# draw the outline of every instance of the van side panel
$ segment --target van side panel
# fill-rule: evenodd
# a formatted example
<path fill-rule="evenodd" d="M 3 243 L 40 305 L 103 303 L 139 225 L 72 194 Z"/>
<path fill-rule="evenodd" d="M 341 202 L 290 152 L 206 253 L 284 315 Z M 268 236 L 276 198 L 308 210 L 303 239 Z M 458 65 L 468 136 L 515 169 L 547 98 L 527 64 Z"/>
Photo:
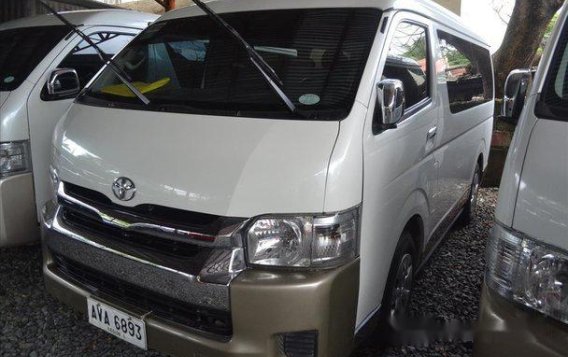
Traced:
<path fill-rule="evenodd" d="M 508 152 L 499 189 L 499 195 L 496 208 L 495 217 L 497 221 L 506 226 L 512 227 L 518 191 L 519 186 L 526 153 L 532 130 L 536 123 L 536 119 L 534 115 L 522 115 L 518 123 Z M 526 99 L 526 108 L 534 108 L 537 97 L 534 94 Z"/>
<path fill-rule="evenodd" d="M 25 80 L 16 90 L 12 91 L 0 108 L 0 142 L 15 141 L 29 140 L 29 130 L 27 116 L 26 103 L 29 92 L 34 85 Z"/>
<path fill-rule="evenodd" d="M 440 103 L 432 74 L 430 78 L 430 91 L 427 100 L 393 129 L 376 132 L 373 131 L 374 114 L 377 109 L 376 88 L 374 84 L 363 133 L 363 160 L 364 164 L 363 195 L 363 205 L 361 227 L 361 268 L 357 323 L 358 328 L 380 307 L 384 293 L 393 256 L 400 237 L 406 225 L 414 215 L 420 216 L 426 231 L 430 223 L 431 197 L 436 186 L 437 172 L 435 156 L 436 139 L 429 138 L 428 132 L 438 124 Z M 372 84 L 380 82 L 385 67 L 389 47 L 400 24 L 411 22 L 429 30 L 430 21 L 415 14 L 400 12 L 390 17 L 388 35 L 383 44 L 385 49 L 377 66 L 377 76 Z M 434 61 L 429 61 L 429 71 L 433 73 Z M 420 251 L 424 247 L 417 247 Z M 430 234 L 427 230 L 424 235 Z"/>
<path fill-rule="evenodd" d="M 444 216 L 440 217 L 439 214 L 447 215 L 468 194 L 471 184 L 473 175 L 480 155 L 483 159 L 483 170 L 487 165 L 493 125 L 494 105 L 493 97 L 488 102 L 457 112 L 452 112 L 450 105 L 449 86 L 446 71 L 450 71 L 450 68 L 441 55 L 440 49 L 437 66 L 438 72 L 438 87 L 442 102 L 438 132 L 441 136 L 440 141 L 440 147 L 436 153 L 436 157 L 439 163 L 439 175 L 435 201 L 440 203 L 441 207 L 436 207 L 436 216 L 432 218 L 432 224 L 437 225 L 444 221 Z M 435 30 L 437 47 L 440 48 L 439 31 L 452 35 L 461 40 L 485 48 L 482 44 L 464 36 L 453 30 L 438 24 Z M 431 226 L 432 231 L 436 230 L 437 226 Z M 489 50 L 486 54 L 489 58 Z"/>
<path fill-rule="evenodd" d="M 483 166 L 486 166 L 489 153 L 489 147 L 493 125 L 493 118 L 492 113 L 487 116 L 494 104 L 491 102 L 464 112 L 459 116 L 454 116 L 447 112 L 442 117 L 441 123 L 443 128 L 461 125 L 468 125 L 470 121 L 476 123 L 475 127 L 466 129 L 461 133 L 456 133 L 437 150 L 436 157 L 439 163 L 439 172 L 437 190 L 435 196 L 440 205 L 437 209 L 437 213 L 448 214 L 468 193 L 471 185 L 473 174 L 480 156 L 483 158 Z M 432 224 L 440 224 L 444 217 L 437 216 L 432 218 Z M 436 230 L 437 226 L 431 226 L 432 231 Z M 443 137 L 448 140 L 448 135 Z"/>
<path fill-rule="evenodd" d="M 366 115 L 367 109 L 356 101 L 350 117 L 339 124 L 339 131 L 336 143 L 329 164 L 326 186 L 326 190 L 324 208 L 324 212 L 334 212 L 341 211 L 360 204 L 362 200 L 363 168 L 362 146 L 360 133 L 362 132 L 364 123 L 362 119 Z"/>
<path fill-rule="evenodd" d="M 533 129 L 523 166 L 513 224 L 513 228 L 526 234 L 531 237 L 541 240 L 549 244 L 568 250 L 567 234 L 568 230 L 568 177 L 568 122 L 539 119 Z"/>

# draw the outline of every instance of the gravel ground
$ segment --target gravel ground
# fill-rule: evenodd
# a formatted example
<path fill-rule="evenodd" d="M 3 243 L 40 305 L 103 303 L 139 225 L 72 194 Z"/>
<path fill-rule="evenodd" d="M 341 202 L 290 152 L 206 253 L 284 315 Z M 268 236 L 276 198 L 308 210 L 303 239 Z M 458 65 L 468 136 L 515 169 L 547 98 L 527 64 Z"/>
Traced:
<path fill-rule="evenodd" d="M 83 316 L 62 305 L 45 292 L 41 271 L 41 253 L 38 245 L 13 249 L 0 249 L 0 356 L 7 356 L 124 356 L 161 356 L 157 353 L 144 352 L 88 324 Z M 441 319 L 455 319 L 471 321 L 476 319 L 484 264 L 485 239 L 492 224 L 497 193 L 496 189 L 481 189 L 476 221 L 468 228 L 453 231 L 441 244 L 417 278 L 411 308 L 413 314 Z M 472 343 L 449 343 L 435 342 L 423 347 L 380 347 L 371 338 L 354 353 L 354 357 L 388 356 L 471 356 Z"/>

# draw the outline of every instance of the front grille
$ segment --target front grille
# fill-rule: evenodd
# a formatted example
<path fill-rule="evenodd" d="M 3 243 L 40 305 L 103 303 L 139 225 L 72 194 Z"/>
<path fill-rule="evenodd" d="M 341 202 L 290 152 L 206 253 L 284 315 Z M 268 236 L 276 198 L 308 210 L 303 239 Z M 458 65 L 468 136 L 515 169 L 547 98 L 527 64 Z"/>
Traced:
<path fill-rule="evenodd" d="M 79 284 L 94 295 L 99 295 L 103 298 L 108 297 L 153 313 L 152 314 L 169 321 L 177 323 L 190 328 L 211 338 L 219 339 L 224 341 L 229 339 L 232 335 L 232 324 L 230 312 L 219 311 L 191 305 L 164 295 L 147 290 L 97 271 L 52 252 L 54 258 L 56 271 L 73 281 Z"/>
<path fill-rule="evenodd" d="M 133 207 L 122 206 L 115 204 L 106 196 L 99 192 L 69 183 L 65 181 L 64 185 L 65 193 L 72 197 L 101 209 L 109 210 L 142 219 L 157 224 L 176 228 L 180 228 L 204 234 L 216 235 L 223 227 L 240 222 L 242 218 L 225 217 L 202 213 L 189 211 L 156 205 L 150 204 L 144 204 Z"/>
<path fill-rule="evenodd" d="M 109 239 L 121 244 L 128 244 L 129 246 L 177 258 L 193 258 L 194 261 L 203 261 L 210 252 L 210 248 L 206 248 L 193 244 L 171 239 L 166 239 L 143 233 L 126 230 L 106 224 L 94 215 L 69 206 L 63 206 L 61 216 L 64 223 L 72 228 L 91 233 L 104 239 Z M 196 259 L 198 255 L 203 255 L 202 259 Z"/>

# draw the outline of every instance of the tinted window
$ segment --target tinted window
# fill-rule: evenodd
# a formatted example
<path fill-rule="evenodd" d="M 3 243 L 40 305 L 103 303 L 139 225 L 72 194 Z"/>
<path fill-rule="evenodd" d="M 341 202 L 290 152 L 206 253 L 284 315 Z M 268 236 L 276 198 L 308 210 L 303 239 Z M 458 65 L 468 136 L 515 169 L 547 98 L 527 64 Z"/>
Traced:
<path fill-rule="evenodd" d="M 484 103 L 493 99 L 493 76 L 489 51 L 481 47 L 462 39 L 442 31 L 438 31 L 441 52 L 445 63 L 445 71 L 451 112 L 456 113 Z"/>
<path fill-rule="evenodd" d="M 97 105 L 110 105 L 140 109 L 218 115 L 283 118 L 298 118 L 287 110 L 280 99 L 269 87 L 240 45 L 208 17 L 202 16 L 159 22 L 151 26 L 117 57 L 117 61 L 135 82 L 140 82 L 142 91 L 152 102 L 146 107 L 125 88 L 110 71 L 106 70 L 80 101 Z M 275 70 L 283 83 L 283 90 L 305 118 L 327 120 L 340 120 L 350 112 L 380 19 L 380 11 L 371 9 L 301 9 L 226 14 L 222 17 L 238 31 Z"/>
<path fill-rule="evenodd" d="M 90 79 L 94 76 L 103 65 L 94 48 L 89 45 L 84 41 L 81 41 L 73 50 L 59 65 L 60 68 L 70 68 L 75 69 L 78 73 L 80 81 L 82 87 L 87 84 Z M 124 34 L 108 32 L 100 32 L 89 36 L 93 42 L 99 46 L 103 52 L 109 56 L 113 56 L 117 53 L 131 40 L 133 36 L 129 34 Z"/>
<path fill-rule="evenodd" d="M 568 120 L 568 30 L 568 26 L 565 26 L 555 50 L 548 72 L 547 78 L 543 88 L 541 99 L 537 104 L 536 110 L 537 116 L 557 120 Z"/>
<path fill-rule="evenodd" d="M 411 107 L 429 97 L 429 67 L 427 37 L 427 31 L 424 27 L 409 23 L 401 23 L 398 26 L 391 44 L 389 50 L 383 73 L 383 78 L 398 79 L 402 81 L 404 85 L 406 103 L 406 107 Z"/>
<path fill-rule="evenodd" d="M 65 26 L 51 26 L 47 27 L 42 27 L 22 28 L 0 31 L 0 90 L 5 91 L 12 91 L 19 87 L 20 85 L 40 62 L 69 31 Z"/>

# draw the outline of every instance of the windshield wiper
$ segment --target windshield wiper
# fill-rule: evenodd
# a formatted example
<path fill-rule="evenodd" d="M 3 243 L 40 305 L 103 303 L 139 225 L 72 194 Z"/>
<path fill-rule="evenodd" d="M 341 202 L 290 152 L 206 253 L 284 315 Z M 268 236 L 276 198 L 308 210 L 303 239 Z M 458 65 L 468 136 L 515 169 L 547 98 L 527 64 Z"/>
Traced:
<path fill-rule="evenodd" d="M 133 85 L 130 78 L 127 73 L 118 66 L 114 60 L 105 53 L 85 34 L 75 25 L 70 22 L 51 7 L 43 0 L 36 0 L 45 8 L 68 27 L 85 41 L 90 46 L 95 49 L 100 60 L 111 69 L 121 82 L 126 85 L 131 92 L 141 101 L 146 105 L 150 104 L 150 100 Z"/>
<path fill-rule="evenodd" d="M 224 29 L 238 42 L 242 45 L 247 52 L 250 60 L 262 75 L 265 80 L 276 94 L 279 96 L 291 113 L 298 114 L 296 107 L 291 100 L 282 89 L 283 83 L 275 71 L 249 43 L 230 25 L 224 20 L 207 5 L 200 0 L 191 0 L 217 24 Z"/>

